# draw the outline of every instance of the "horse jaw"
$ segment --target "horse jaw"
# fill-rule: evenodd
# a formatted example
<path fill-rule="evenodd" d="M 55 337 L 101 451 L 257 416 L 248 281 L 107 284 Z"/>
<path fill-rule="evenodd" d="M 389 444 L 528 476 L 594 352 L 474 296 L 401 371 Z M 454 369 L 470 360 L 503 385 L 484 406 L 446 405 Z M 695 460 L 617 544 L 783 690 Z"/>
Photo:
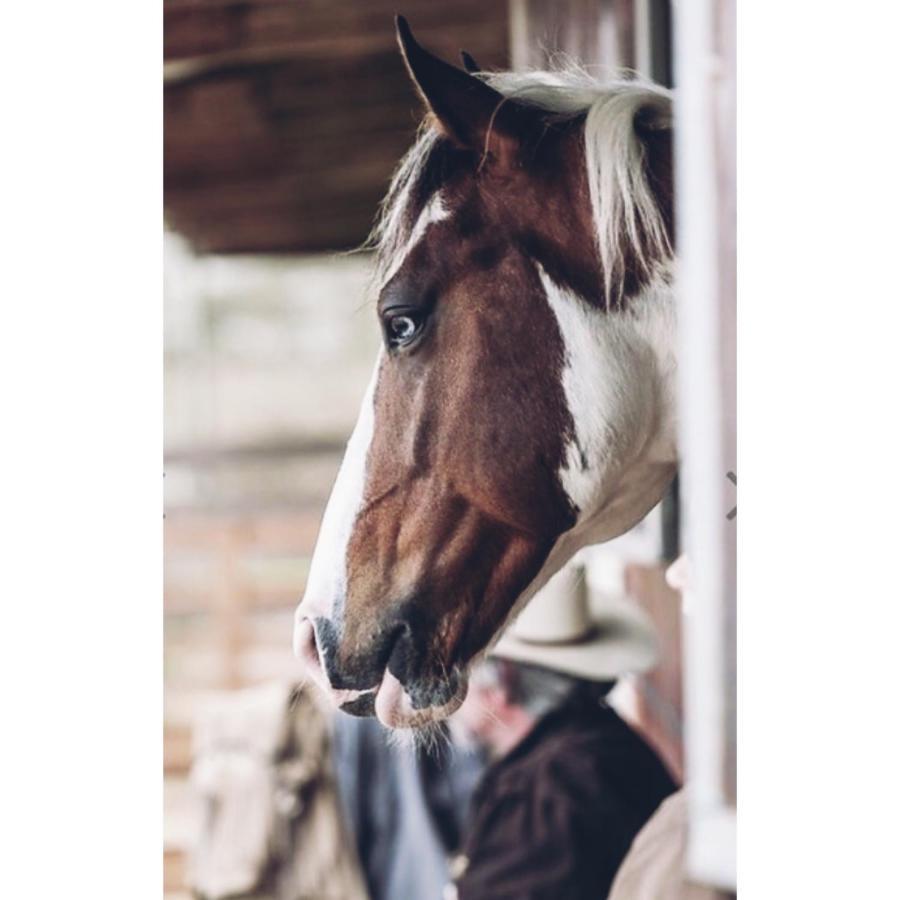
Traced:
<path fill-rule="evenodd" d="M 566 462 L 558 474 L 565 491 L 580 513 L 574 527 L 559 536 L 540 571 L 512 607 L 504 625 L 478 658 L 483 658 L 534 595 L 583 548 L 619 537 L 640 522 L 660 500 L 677 472 L 677 424 L 675 408 L 676 351 L 674 279 L 671 270 L 664 270 L 637 296 L 629 300 L 627 311 L 610 313 L 588 306 L 575 294 L 557 285 L 539 265 L 538 273 L 556 318 L 566 347 L 562 380 L 576 432 L 566 445 Z M 610 371 L 625 375 L 631 369 L 631 377 L 610 382 Z M 616 447 L 612 446 L 611 436 L 620 438 Z M 623 405 L 630 414 L 622 417 Z M 618 427 L 610 428 L 615 417 Z"/>

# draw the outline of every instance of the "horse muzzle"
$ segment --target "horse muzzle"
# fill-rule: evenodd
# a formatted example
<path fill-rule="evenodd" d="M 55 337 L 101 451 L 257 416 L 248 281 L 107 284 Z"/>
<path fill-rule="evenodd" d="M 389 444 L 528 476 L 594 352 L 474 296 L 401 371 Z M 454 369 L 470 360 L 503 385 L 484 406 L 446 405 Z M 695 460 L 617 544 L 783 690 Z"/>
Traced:
<path fill-rule="evenodd" d="M 446 718 L 460 706 L 467 692 L 466 675 L 456 667 L 438 676 L 424 672 L 414 632 L 408 622 L 399 621 L 384 629 L 362 650 L 347 658 L 342 658 L 338 630 L 332 621 L 323 617 L 309 618 L 298 611 L 294 632 L 294 653 L 300 661 L 306 677 L 324 691 L 334 705 L 344 712 L 358 716 L 375 716 L 388 728 L 414 729 Z"/>

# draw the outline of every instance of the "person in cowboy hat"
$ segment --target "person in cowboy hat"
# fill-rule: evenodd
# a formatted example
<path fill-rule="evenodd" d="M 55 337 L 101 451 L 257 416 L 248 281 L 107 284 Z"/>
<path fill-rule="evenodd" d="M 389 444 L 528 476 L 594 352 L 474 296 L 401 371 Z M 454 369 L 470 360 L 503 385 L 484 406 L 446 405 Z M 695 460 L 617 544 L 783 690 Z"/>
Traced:
<path fill-rule="evenodd" d="M 607 598 L 599 608 L 590 608 L 583 568 L 565 568 L 529 603 L 474 675 L 469 698 L 457 716 L 456 727 L 486 745 L 494 759 L 473 796 L 471 820 L 460 856 L 453 867 L 458 900 L 529 900 L 607 897 L 611 883 L 636 834 L 666 797 L 678 788 L 656 753 L 605 701 L 620 676 L 649 669 L 656 662 L 656 640 L 649 622 L 628 600 Z"/>

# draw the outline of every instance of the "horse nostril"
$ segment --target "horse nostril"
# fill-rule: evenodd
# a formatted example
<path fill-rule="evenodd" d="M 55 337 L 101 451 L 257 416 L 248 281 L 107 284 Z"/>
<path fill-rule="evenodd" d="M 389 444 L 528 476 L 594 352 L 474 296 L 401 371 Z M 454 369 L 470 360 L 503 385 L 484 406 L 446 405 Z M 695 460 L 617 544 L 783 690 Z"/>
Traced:
<path fill-rule="evenodd" d="M 416 644 L 411 624 L 404 620 L 395 624 L 389 631 L 383 646 L 383 667 L 390 670 L 394 675 L 402 681 L 415 676 L 417 672 L 420 654 L 416 653 Z"/>
<path fill-rule="evenodd" d="M 321 665 L 316 636 L 316 631 L 310 619 L 305 618 L 296 625 L 293 644 L 294 653 L 311 673 L 315 674 L 321 671 Z"/>
<path fill-rule="evenodd" d="M 399 644 L 410 636 L 410 628 L 408 624 L 404 622 L 399 622 L 386 629 L 382 639 L 380 654 L 383 658 L 383 663 L 387 664 Z"/>

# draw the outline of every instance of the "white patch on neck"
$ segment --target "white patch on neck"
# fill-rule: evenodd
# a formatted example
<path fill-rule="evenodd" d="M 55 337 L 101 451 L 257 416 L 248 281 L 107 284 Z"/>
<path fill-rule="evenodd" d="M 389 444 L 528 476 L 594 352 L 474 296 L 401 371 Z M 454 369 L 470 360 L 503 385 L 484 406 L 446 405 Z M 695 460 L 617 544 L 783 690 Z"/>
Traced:
<path fill-rule="evenodd" d="M 648 511 L 637 508 L 645 503 L 646 492 L 637 485 L 644 470 L 673 462 L 676 458 L 674 409 L 675 341 L 674 299 L 670 280 L 663 272 L 639 295 L 631 299 L 624 311 L 608 312 L 591 307 L 576 294 L 557 285 L 539 264 L 538 274 L 558 324 L 565 349 L 562 383 L 576 433 L 566 446 L 566 460 L 559 473 L 562 486 L 579 512 L 579 526 L 616 501 L 614 521 L 604 521 L 603 533 L 628 526 Z"/>
<path fill-rule="evenodd" d="M 302 619 L 323 616 L 331 618 L 340 614 L 346 596 L 347 576 L 347 548 L 355 520 L 361 507 L 366 477 L 366 463 L 374 429 L 374 397 L 381 360 L 380 352 L 355 427 L 348 442 L 343 460 L 329 499 L 317 539 L 304 597 L 296 610 L 294 632 L 296 642 L 298 625 Z"/>
<path fill-rule="evenodd" d="M 422 240 L 429 226 L 450 216 L 450 212 L 443 200 L 441 192 L 437 191 L 432 196 L 420 214 L 403 247 L 390 262 L 380 281 L 379 289 L 384 287 L 394 277 L 417 244 Z"/>

